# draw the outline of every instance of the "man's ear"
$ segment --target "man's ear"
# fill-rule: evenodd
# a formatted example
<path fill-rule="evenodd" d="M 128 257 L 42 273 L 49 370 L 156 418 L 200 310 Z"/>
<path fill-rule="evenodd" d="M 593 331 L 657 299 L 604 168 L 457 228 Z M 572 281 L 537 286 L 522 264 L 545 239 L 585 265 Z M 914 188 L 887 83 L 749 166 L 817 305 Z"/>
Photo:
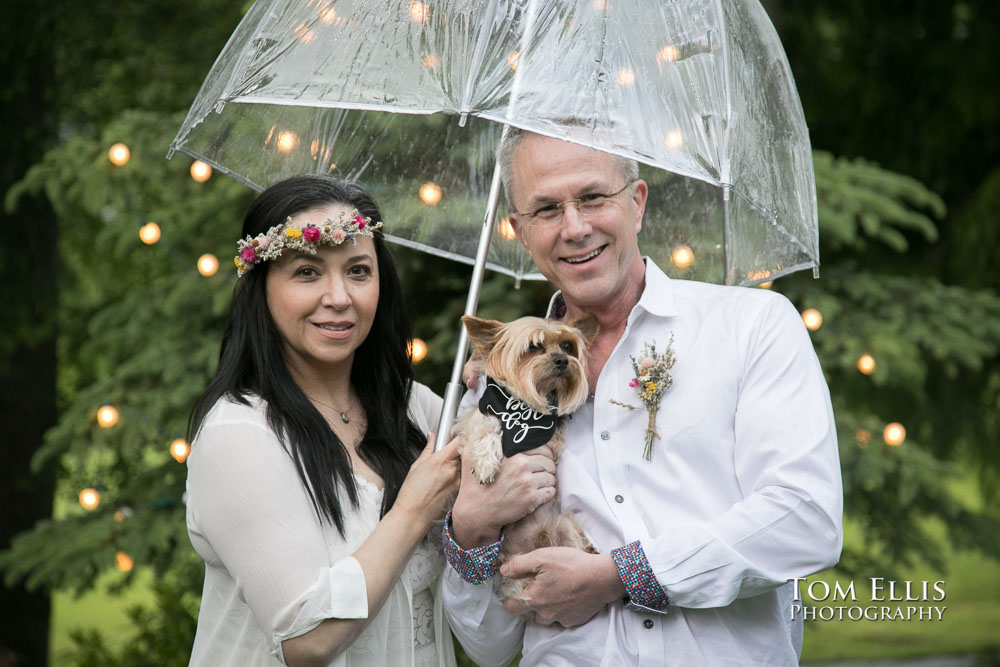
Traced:
<path fill-rule="evenodd" d="M 503 325 L 502 322 L 484 319 L 466 315 L 461 318 L 470 338 L 485 358 L 494 345 L 496 336 Z"/>
<path fill-rule="evenodd" d="M 648 186 L 644 180 L 640 179 L 634 181 L 632 197 L 636 212 L 636 233 L 638 234 L 641 230 L 643 217 L 648 194 Z"/>
<path fill-rule="evenodd" d="M 599 330 L 599 323 L 597 317 L 591 314 L 588 314 L 569 323 L 572 326 L 580 330 L 580 331 L 589 346 L 592 343 Z"/>
<path fill-rule="evenodd" d="M 524 229 L 520 222 L 516 213 L 512 213 L 505 218 L 506 219 L 500 221 L 500 225 L 506 220 L 510 225 L 518 241 L 528 250 L 528 246 L 524 236 Z"/>

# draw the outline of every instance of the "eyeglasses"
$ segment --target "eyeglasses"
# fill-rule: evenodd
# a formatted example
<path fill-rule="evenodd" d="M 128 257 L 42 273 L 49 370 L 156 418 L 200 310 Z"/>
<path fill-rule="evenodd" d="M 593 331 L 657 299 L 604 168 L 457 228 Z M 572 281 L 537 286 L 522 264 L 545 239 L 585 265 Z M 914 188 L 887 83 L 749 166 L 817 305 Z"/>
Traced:
<path fill-rule="evenodd" d="M 570 204 L 575 204 L 578 212 L 585 219 L 596 217 L 606 212 L 611 204 L 611 200 L 625 191 L 635 180 L 629 180 L 622 188 L 615 192 L 609 194 L 593 193 L 587 194 L 575 199 L 571 199 L 556 203 L 547 204 L 529 212 L 517 212 L 516 214 L 525 224 L 534 226 L 551 224 L 561 221 L 565 213 L 565 207 Z"/>

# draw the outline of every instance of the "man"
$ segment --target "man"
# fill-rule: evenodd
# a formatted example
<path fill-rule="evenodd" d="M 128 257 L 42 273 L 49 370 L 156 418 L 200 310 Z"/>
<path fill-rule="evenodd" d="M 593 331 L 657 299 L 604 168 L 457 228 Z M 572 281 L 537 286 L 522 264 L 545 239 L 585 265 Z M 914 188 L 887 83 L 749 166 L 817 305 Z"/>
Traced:
<path fill-rule="evenodd" d="M 499 153 L 506 191 L 516 211 L 513 228 L 541 271 L 558 289 L 548 316 L 570 320 L 587 313 L 597 316 L 601 328 L 588 353 L 591 400 L 568 421 L 567 444 L 558 464 L 558 494 L 564 511 L 574 512 L 599 554 L 545 547 L 511 559 L 500 571 L 507 576 L 535 578 L 526 590 L 530 604 L 508 602 L 506 610 L 492 595 L 489 578 L 495 572 L 501 529 L 553 495 L 553 466 L 543 453 L 506 458 L 495 483 L 481 486 L 463 467 L 462 487 L 446 526 L 445 609 L 454 630 L 471 657 L 482 665 L 504 665 L 522 648 L 522 665 L 795 665 L 801 646 L 801 619 L 791 619 L 791 580 L 835 565 L 841 549 L 842 492 L 835 431 L 828 391 L 808 336 L 794 307 L 778 293 L 668 279 L 653 262 L 640 256 L 637 239 L 649 190 L 632 162 L 570 143 L 516 130 L 505 133 Z M 649 416 L 635 391 L 632 356 L 640 360 L 646 343 L 673 350 L 672 383 L 655 411 L 655 430 L 650 461 L 643 454 Z M 531 623 L 517 615 L 533 610 Z"/>

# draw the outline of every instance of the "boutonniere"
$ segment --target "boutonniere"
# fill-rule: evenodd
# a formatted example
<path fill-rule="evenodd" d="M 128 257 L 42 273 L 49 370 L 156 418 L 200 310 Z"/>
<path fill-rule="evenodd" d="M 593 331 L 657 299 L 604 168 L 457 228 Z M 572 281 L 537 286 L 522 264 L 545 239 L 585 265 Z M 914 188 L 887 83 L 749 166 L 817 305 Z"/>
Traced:
<path fill-rule="evenodd" d="M 657 353 L 655 343 L 645 343 L 642 351 L 637 360 L 636 356 L 630 356 L 635 376 L 629 381 L 628 386 L 634 388 L 650 416 L 645 436 L 644 458 L 651 461 L 653 437 L 660 437 L 656 430 L 656 415 L 663 396 L 672 384 L 671 370 L 675 362 L 674 352 L 672 347 L 673 335 L 670 340 L 664 352 Z M 613 404 L 633 410 L 638 409 L 636 406 L 610 399 Z"/>

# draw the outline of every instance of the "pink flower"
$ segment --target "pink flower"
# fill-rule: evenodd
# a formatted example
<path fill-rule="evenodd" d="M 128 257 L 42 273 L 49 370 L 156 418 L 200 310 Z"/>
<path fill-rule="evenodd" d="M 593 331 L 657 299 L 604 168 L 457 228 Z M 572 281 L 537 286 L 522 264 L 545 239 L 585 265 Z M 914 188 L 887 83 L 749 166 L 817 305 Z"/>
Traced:
<path fill-rule="evenodd" d="M 342 243 L 345 240 L 346 236 L 345 232 L 341 228 L 337 228 L 332 231 L 331 236 L 334 242 L 338 244 Z"/>
<path fill-rule="evenodd" d="M 240 252 L 240 256 L 244 263 L 249 264 L 255 264 L 258 260 L 256 253 L 253 247 L 249 246 L 245 246 Z"/>
<path fill-rule="evenodd" d="M 640 381 L 636 378 L 632 378 L 634 379 L 630 380 L 629 385 L 630 387 L 634 388 L 638 387 Z"/>
<path fill-rule="evenodd" d="M 364 229 L 365 225 L 365 221 L 363 217 L 360 215 L 356 215 L 354 218 L 355 222 L 356 222 L 359 229 Z"/>
<path fill-rule="evenodd" d="M 303 237 L 306 241 L 311 242 L 315 242 L 319 240 L 321 236 L 321 232 L 319 228 L 309 225 L 303 231 Z"/>
<path fill-rule="evenodd" d="M 264 235 L 260 235 L 257 239 L 258 243 L 258 247 L 262 250 L 266 250 L 269 246 L 271 241 L 270 238 Z"/>

